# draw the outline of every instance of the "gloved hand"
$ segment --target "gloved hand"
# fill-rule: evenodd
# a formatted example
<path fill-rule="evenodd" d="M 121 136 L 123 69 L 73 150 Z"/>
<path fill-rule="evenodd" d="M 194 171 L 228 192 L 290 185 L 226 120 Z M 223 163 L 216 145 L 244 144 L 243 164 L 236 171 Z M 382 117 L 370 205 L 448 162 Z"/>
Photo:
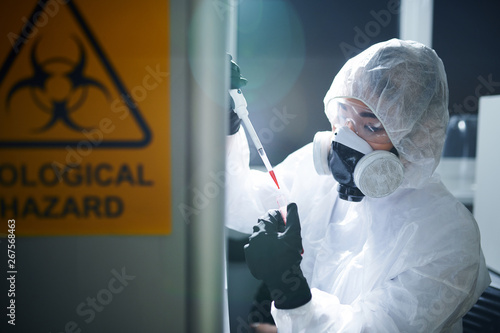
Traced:
<path fill-rule="evenodd" d="M 228 58 L 230 62 L 230 72 L 231 74 L 230 89 L 239 89 L 247 84 L 247 80 L 241 75 L 239 66 L 232 60 L 232 56 L 228 54 Z M 232 135 L 238 132 L 241 123 L 241 119 L 238 116 L 234 111 L 235 104 L 230 96 L 230 103 L 231 107 L 230 112 L 229 131 L 229 135 Z"/>
<path fill-rule="evenodd" d="M 311 293 L 307 282 L 300 268 L 302 247 L 301 230 L 296 203 L 290 203 L 287 208 L 287 222 L 286 226 L 278 210 L 268 212 L 266 216 L 259 219 L 258 223 L 253 229 L 253 233 L 249 239 L 249 243 L 244 248 L 246 261 L 252 275 L 266 284 L 270 291 L 271 297 L 275 302 L 276 309 L 292 309 L 305 304 L 311 299 Z"/>

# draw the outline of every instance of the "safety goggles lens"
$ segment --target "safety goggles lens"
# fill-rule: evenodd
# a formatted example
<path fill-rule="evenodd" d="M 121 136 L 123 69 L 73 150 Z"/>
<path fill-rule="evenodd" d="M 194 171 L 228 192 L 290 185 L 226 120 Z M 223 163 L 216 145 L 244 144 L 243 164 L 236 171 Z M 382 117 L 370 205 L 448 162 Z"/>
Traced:
<path fill-rule="evenodd" d="M 390 142 L 389 137 L 383 125 L 370 108 L 360 101 L 353 99 L 334 99 L 328 104 L 328 108 L 332 108 L 330 111 L 335 114 L 334 121 L 335 127 L 348 126 L 359 136 L 368 142 L 379 143 L 381 144 Z"/>

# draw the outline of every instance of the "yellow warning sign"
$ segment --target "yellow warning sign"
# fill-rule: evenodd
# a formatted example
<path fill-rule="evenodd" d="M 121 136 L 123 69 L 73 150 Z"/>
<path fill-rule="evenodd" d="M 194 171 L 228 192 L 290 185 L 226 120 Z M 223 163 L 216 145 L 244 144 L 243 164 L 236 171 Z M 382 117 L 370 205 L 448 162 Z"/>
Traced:
<path fill-rule="evenodd" d="M 1 1 L 0 11 L 5 14 L 0 22 L 1 43 L 0 48 L 0 216 L 3 220 L 16 219 L 16 234 L 21 235 L 167 234 L 171 231 L 169 108 L 169 45 L 168 2 L 164 0 L 132 1 L 47 0 L 27 1 Z"/>

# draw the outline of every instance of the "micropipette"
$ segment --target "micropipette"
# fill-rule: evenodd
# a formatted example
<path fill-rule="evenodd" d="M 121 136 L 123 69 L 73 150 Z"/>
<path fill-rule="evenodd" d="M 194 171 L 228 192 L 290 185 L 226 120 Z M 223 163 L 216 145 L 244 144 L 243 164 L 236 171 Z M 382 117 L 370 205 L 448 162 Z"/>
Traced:
<path fill-rule="evenodd" d="M 248 117 L 247 102 L 240 89 L 230 89 L 229 92 L 234 102 L 235 106 L 234 110 L 240 119 L 241 119 L 251 138 L 268 172 L 272 178 L 278 189 L 281 190 L 277 180 L 276 176 L 265 151 L 261 143 L 253 126 Z M 286 223 L 286 209 L 287 205 L 285 197 L 281 192 L 277 199 L 281 214 Z"/>
<path fill-rule="evenodd" d="M 250 136 L 267 170 L 274 181 L 279 190 L 280 188 L 278 182 L 272 167 L 261 143 L 253 126 L 248 117 L 247 103 L 240 89 L 230 89 L 229 92 L 234 102 L 235 106 L 234 110 L 242 121 Z"/>

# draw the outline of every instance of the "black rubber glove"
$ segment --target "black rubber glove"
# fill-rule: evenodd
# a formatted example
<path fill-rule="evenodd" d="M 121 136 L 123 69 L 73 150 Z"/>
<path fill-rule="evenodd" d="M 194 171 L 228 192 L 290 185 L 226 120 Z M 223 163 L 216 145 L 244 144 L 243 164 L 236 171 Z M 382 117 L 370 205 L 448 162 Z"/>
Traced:
<path fill-rule="evenodd" d="M 258 223 L 253 229 L 253 233 L 249 239 L 249 243 L 244 248 L 246 261 L 252 275 L 266 284 L 277 309 L 292 309 L 305 304 L 311 299 L 311 293 L 307 282 L 300 268 L 302 248 L 301 229 L 296 204 L 292 203 L 287 206 L 287 222 L 286 226 L 278 210 L 268 212 L 266 216 L 259 219 Z"/>
<path fill-rule="evenodd" d="M 247 84 L 247 80 L 241 75 L 239 66 L 233 61 L 231 55 L 228 54 L 228 59 L 230 62 L 230 72 L 231 74 L 230 89 L 239 89 Z M 238 116 L 234 111 L 234 102 L 230 96 L 230 103 L 231 107 L 230 112 L 229 131 L 229 135 L 232 135 L 238 132 L 239 128 L 240 128 L 241 120 Z"/>

